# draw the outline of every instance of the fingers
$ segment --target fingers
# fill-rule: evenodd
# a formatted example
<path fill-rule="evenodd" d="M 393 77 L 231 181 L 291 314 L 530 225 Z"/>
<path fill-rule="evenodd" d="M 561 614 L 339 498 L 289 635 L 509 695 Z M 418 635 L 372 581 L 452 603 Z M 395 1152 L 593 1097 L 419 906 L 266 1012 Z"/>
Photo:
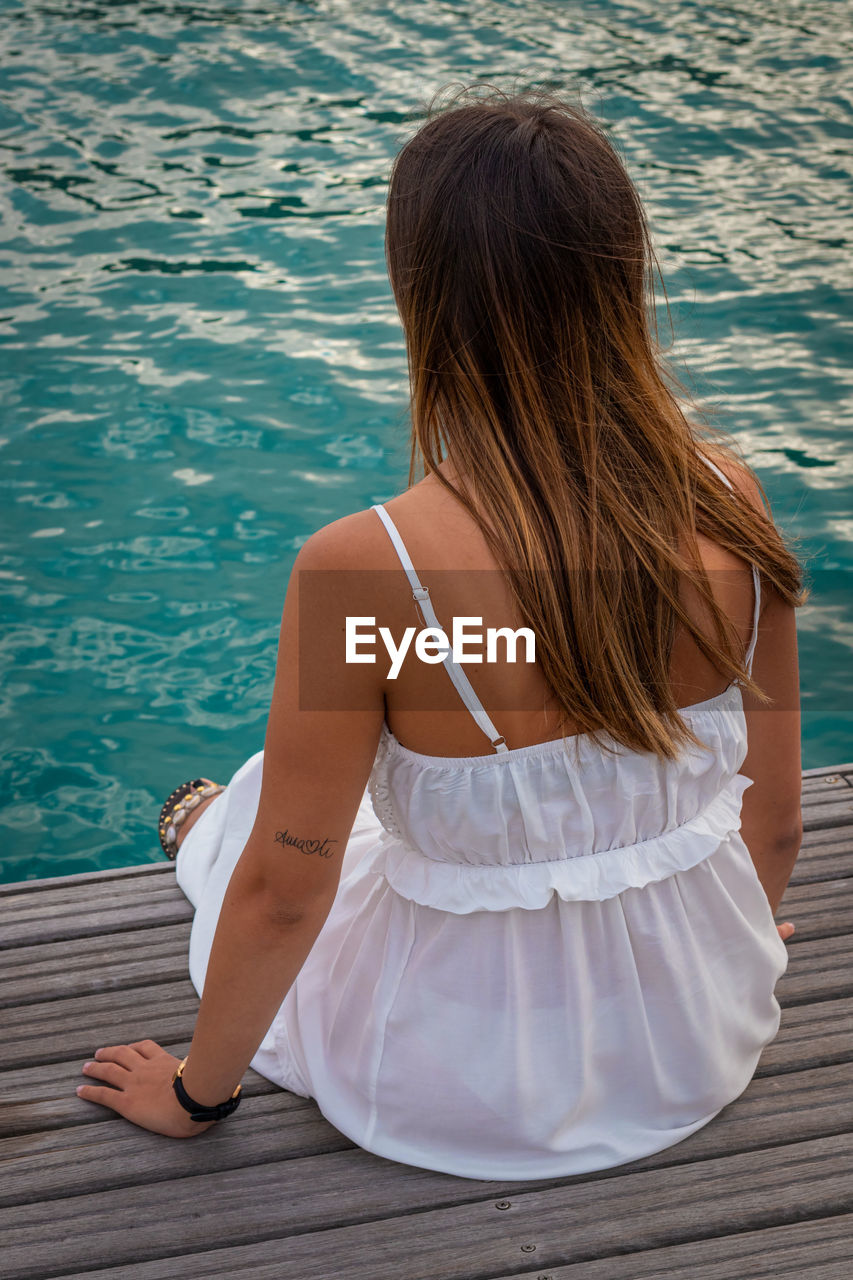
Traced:
<path fill-rule="evenodd" d="M 115 1111 L 119 1114 L 123 1113 L 125 1097 L 124 1093 L 118 1090 L 106 1087 L 87 1085 L 77 1087 L 77 1094 L 85 1100 L 97 1103 Z"/>
<path fill-rule="evenodd" d="M 97 1079 L 102 1080 L 119 1089 L 124 1088 L 131 1078 L 129 1071 L 124 1067 L 115 1062 L 86 1062 L 82 1068 L 82 1072 Z"/>
<path fill-rule="evenodd" d="M 159 1055 L 163 1050 L 160 1045 L 149 1039 L 137 1042 L 133 1042 L 128 1047 L 138 1053 L 145 1058 L 152 1058 Z"/>
<path fill-rule="evenodd" d="M 130 1045 L 117 1045 L 96 1050 L 94 1056 L 98 1063 L 110 1062 L 117 1063 L 123 1068 L 129 1070 L 139 1061 L 140 1054 Z"/>
<path fill-rule="evenodd" d="M 795 926 L 790 921 L 777 926 L 777 928 L 780 938 L 784 941 L 788 941 L 795 931 Z"/>

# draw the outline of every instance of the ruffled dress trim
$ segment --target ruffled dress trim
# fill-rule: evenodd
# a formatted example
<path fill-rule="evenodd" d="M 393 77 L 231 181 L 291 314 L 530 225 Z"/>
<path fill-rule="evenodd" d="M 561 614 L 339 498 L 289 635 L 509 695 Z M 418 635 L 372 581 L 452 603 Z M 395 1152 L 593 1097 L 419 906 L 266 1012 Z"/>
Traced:
<path fill-rule="evenodd" d="M 553 860 L 510 864 L 476 865 L 437 861 L 407 843 L 400 835 L 386 830 L 380 835 L 369 870 L 384 877 L 397 894 L 416 903 L 457 914 L 486 910 L 503 911 L 518 907 L 531 910 L 543 908 L 555 893 L 564 901 L 583 900 L 602 901 L 615 897 L 630 888 L 640 888 L 696 866 L 716 851 L 724 840 L 740 829 L 742 796 L 753 780 L 737 773 L 698 814 L 658 836 L 625 846 Z"/>

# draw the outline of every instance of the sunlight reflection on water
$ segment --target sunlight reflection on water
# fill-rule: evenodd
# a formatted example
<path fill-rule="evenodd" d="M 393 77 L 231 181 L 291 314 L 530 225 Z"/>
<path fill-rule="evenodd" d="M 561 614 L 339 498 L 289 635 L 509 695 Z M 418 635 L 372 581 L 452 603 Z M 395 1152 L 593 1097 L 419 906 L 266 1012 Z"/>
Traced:
<path fill-rule="evenodd" d="M 0 578 L 8 622 L 3 638 L 5 746 L 1 759 L 4 879 L 56 874 L 158 859 L 154 822 L 164 794 L 193 772 L 224 778 L 262 744 L 284 588 L 296 550 L 316 527 L 395 493 L 407 477 L 405 352 L 382 258 L 385 185 L 390 160 L 411 128 L 421 96 L 455 79 L 577 86 L 623 150 L 649 211 L 689 383 L 717 408 L 767 487 L 777 518 L 819 556 L 815 604 L 801 614 L 805 767 L 848 760 L 853 624 L 843 571 L 851 566 L 850 158 L 852 9 L 848 0 L 743 0 L 722 7 L 677 0 L 571 3 L 421 0 L 378 6 L 334 0 L 199 0 L 137 4 L 0 2 L 6 76 L 0 97 L 4 165 L 2 271 L 4 525 Z"/>

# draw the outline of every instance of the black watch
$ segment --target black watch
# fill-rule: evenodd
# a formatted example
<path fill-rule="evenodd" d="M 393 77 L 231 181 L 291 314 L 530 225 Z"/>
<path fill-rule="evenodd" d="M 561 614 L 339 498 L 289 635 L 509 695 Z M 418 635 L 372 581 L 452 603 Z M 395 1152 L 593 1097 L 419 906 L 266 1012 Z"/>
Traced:
<path fill-rule="evenodd" d="M 221 1120 L 233 1113 L 240 1104 L 242 1093 L 242 1087 L 239 1083 L 232 1095 L 226 1101 L 215 1106 L 204 1106 L 196 1102 L 188 1095 L 181 1078 L 187 1060 L 186 1056 L 180 1063 L 174 1073 L 172 1080 L 173 1089 L 182 1107 L 189 1113 L 192 1120 L 198 1122 L 204 1122 Z"/>

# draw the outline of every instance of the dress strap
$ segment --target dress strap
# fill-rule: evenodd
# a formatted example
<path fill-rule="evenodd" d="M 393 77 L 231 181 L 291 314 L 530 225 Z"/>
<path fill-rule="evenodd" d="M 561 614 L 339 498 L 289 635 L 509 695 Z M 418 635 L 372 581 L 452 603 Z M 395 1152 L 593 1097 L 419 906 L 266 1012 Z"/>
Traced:
<path fill-rule="evenodd" d="M 421 584 L 399 532 L 383 504 L 374 504 L 372 509 L 377 512 L 388 533 L 412 588 L 413 597 L 419 606 L 427 626 L 443 631 L 432 605 L 428 589 Z M 496 752 L 508 752 L 506 743 L 487 714 L 461 666 L 453 660 L 449 652 L 443 660 L 443 664 L 466 707 L 479 727 L 487 736 Z"/>
<path fill-rule="evenodd" d="M 754 563 L 752 569 L 754 588 L 754 606 L 752 632 L 749 645 L 746 652 L 744 666 L 751 677 L 753 658 L 758 636 L 758 628 L 760 609 L 760 575 Z M 730 489 L 734 487 L 728 477 L 721 471 L 719 467 L 704 455 L 700 453 L 699 455 L 702 459 L 724 482 Z"/>

